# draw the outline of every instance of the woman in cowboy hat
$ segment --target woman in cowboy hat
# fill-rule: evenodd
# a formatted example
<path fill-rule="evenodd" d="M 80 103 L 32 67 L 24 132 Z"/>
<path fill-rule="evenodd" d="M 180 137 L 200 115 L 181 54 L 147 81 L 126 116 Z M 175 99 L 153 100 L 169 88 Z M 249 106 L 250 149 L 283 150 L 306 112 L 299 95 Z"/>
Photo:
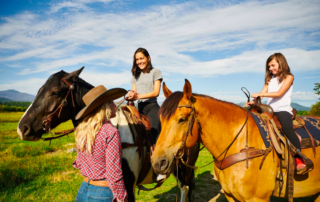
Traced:
<path fill-rule="evenodd" d="M 116 116 L 116 107 L 113 100 L 125 95 L 127 93 L 126 90 L 120 88 L 116 88 L 108 90 L 102 85 L 92 89 L 82 98 L 86 106 L 76 115 L 76 120 L 82 119 L 75 132 L 75 136 L 77 148 L 77 157 L 73 164 L 75 168 L 79 169 L 84 178 L 76 197 L 76 201 L 87 201 L 90 199 L 99 199 L 99 201 L 119 201 L 124 202 L 127 198 L 127 194 L 123 180 L 121 160 L 122 160 L 122 151 L 119 131 L 113 126 L 109 120 Z"/>

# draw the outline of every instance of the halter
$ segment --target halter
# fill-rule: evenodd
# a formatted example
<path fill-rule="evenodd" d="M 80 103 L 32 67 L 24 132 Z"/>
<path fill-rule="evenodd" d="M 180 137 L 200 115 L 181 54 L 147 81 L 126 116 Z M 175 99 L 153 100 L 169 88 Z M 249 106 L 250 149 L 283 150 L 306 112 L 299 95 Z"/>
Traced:
<path fill-rule="evenodd" d="M 76 116 L 76 110 L 75 106 L 74 101 L 72 90 L 74 89 L 74 85 L 72 84 L 71 84 L 63 78 L 60 79 L 65 82 L 65 84 L 69 86 L 69 89 L 65 97 L 62 101 L 61 103 L 56 110 L 47 116 L 45 118 L 43 121 L 44 126 L 43 130 L 47 132 L 48 133 L 50 133 L 51 129 L 51 122 L 54 115 L 59 111 L 58 116 L 59 119 L 63 107 L 66 106 L 67 102 L 67 97 L 68 99 L 69 94 L 71 94 L 72 102 L 74 110 L 74 116 Z M 67 135 L 75 130 L 75 128 L 73 128 L 71 129 L 59 132 L 54 133 L 54 135 L 60 134 L 64 134 L 59 136 L 46 138 L 41 138 L 45 141 L 50 140 L 50 144 L 51 142 L 51 140 L 54 139 Z"/>
<path fill-rule="evenodd" d="M 188 124 L 188 130 L 186 131 L 184 139 L 182 144 L 174 156 L 176 160 L 176 166 L 178 170 L 178 166 L 179 160 L 186 166 L 193 169 L 198 170 L 196 169 L 201 168 L 209 165 L 215 161 L 216 161 L 224 154 L 225 154 L 222 160 L 223 161 L 224 160 L 227 153 L 227 152 L 238 137 L 243 129 L 246 124 L 246 164 L 248 169 L 248 126 L 247 122 L 248 118 L 248 111 L 249 107 L 246 111 L 245 109 L 246 114 L 246 118 L 244 123 L 238 133 L 232 141 L 222 153 L 216 158 L 213 157 L 213 161 L 203 166 L 199 167 L 195 166 L 191 166 L 184 162 L 182 158 L 184 154 L 184 151 L 186 146 L 186 142 L 188 135 L 192 133 L 192 128 L 194 120 L 193 116 L 194 117 L 196 118 L 198 126 L 201 135 L 201 126 L 199 121 L 196 115 L 194 106 L 192 100 L 192 96 L 190 99 L 191 105 L 178 105 L 177 109 L 178 108 L 182 108 L 183 107 L 187 108 L 191 108 L 191 113 L 187 116 L 190 117 Z M 247 97 L 248 99 L 248 103 L 250 100 L 250 94 L 248 90 L 244 87 L 241 88 L 241 89 Z M 247 93 L 243 90 L 244 88 L 247 92 Z M 203 148 L 198 151 L 200 152 Z"/>

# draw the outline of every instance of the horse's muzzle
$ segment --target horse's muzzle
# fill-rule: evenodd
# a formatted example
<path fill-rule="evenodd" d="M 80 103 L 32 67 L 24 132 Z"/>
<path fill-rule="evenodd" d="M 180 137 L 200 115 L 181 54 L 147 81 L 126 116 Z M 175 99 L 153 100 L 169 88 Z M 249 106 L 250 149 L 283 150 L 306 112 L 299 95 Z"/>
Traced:
<path fill-rule="evenodd" d="M 168 170 L 169 166 L 169 160 L 168 162 L 167 158 L 162 158 L 158 160 L 153 166 L 154 172 L 157 174 L 166 174 Z"/>

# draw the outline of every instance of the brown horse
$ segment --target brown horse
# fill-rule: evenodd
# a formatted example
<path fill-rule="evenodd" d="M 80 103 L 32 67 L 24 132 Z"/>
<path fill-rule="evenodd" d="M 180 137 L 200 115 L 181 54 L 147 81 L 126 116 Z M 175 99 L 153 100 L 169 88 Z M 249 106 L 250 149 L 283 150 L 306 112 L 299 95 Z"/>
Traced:
<path fill-rule="evenodd" d="M 220 156 L 219 161 L 224 157 L 219 155 L 226 149 L 234 139 L 240 130 L 241 132 L 226 154 L 226 156 L 237 153 L 242 149 L 246 147 L 246 127 L 241 130 L 246 120 L 246 111 L 242 108 L 234 104 L 218 100 L 208 96 L 196 94 L 192 94 L 192 87 L 187 79 L 182 92 L 178 92 L 172 93 L 163 83 L 163 89 L 164 93 L 167 98 L 159 110 L 162 129 L 154 152 L 151 160 L 155 173 L 167 174 L 171 172 L 175 169 L 175 160 L 174 155 L 178 156 L 182 154 L 182 148 L 192 148 L 198 140 L 208 149 L 215 159 Z M 225 193 L 226 198 L 230 201 L 270 201 L 270 195 L 279 196 L 279 191 L 276 185 L 277 170 L 280 161 L 277 156 L 270 152 L 266 158 L 261 169 L 259 167 L 263 156 L 255 158 L 249 160 L 249 167 L 246 166 L 246 161 L 239 162 L 225 169 L 221 170 L 215 166 L 215 173 Z M 294 197 L 300 197 L 311 196 L 316 201 L 320 202 L 320 156 L 314 157 L 312 148 L 302 150 L 314 163 L 314 170 L 305 175 L 295 175 L 294 188 Z M 249 112 L 247 121 L 249 134 L 248 141 L 249 147 L 253 147 L 261 149 L 266 149 L 258 128 L 253 118 Z M 280 197 L 287 197 L 288 193 L 288 189 L 285 177 L 283 188 Z M 317 153 L 320 153 L 320 147 L 316 147 Z M 186 134 L 188 130 L 192 131 L 187 137 Z M 189 119 L 194 120 L 189 124 Z M 186 138 L 185 145 L 182 144 Z"/>

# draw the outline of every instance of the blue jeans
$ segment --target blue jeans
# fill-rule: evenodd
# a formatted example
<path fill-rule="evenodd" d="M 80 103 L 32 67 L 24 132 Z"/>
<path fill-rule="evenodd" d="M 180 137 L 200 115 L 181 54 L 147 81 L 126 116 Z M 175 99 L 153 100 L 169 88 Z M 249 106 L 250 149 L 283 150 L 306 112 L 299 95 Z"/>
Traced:
<path fill-rule="evenodd" d="M 112 202 L 113 196 L 113 195 L 109 187 L 103 187 L 92 185 L 89 184 L 83 181 L 78 191 L 75 202 Z"/>

